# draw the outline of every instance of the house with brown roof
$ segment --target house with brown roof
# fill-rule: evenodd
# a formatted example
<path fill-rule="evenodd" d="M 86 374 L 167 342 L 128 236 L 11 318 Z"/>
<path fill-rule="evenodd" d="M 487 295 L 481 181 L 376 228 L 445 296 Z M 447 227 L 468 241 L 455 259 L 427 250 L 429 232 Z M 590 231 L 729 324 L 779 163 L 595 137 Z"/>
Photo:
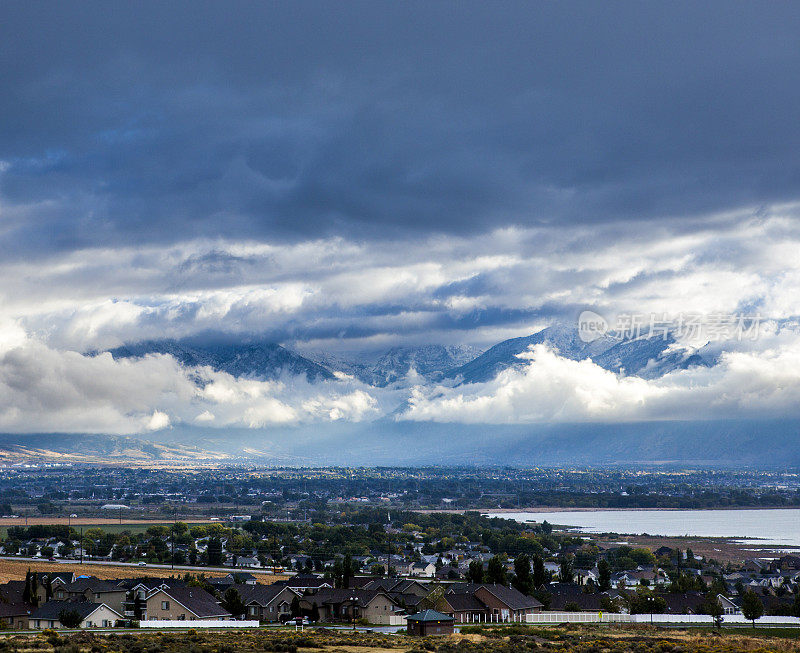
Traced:
<path fill-rule="evenodd" d="M 444 594 L 444 604 L 441 611 L 452 616 L 457 623 L 469 623 L 486 620 L 487 606 L 470 593 L 462 594 Z"/>
<path fill-rule="evenodd" d="M 483 614 L 486 621 L 524 621 L 526 615 L 541 611 L 544 605 L 536 599 L 526 595 L 513 588 L 497 584 L 482 584 L 456 583 L 444 594 L 444 599 L 449 602 L 451 595 L 470 595 L 478 602 L 484 606 Z M 473 602 L 458 603 L 459 599 L 455 599 L 456 605 L 461 608 L 461 615 L 477 615 L 477 604 Z M 453 615 L 457 614 L 454 609 Z"/>
<path fill-rule="evenodd" d="M 300 601 L 301 609 L 307 613 L 311 611 L 315 602 L 319 611 L 321 621 L 333 622 L 338 621 L 350 622 L 355 619 L 366 619 L 369 623 L 380 624 L 391 624 L 391 617 L 401 614 L 403 609 L 399 602 L 389 593 L 381 590 L 330 588 L 325 588 L 312 592 L 307 592 Z"/>
<path fill-rule="evenodd" d="M 166 589 L 159 589 L 146 598 L 144 619 L 148 621 L 159 620 L 177 620 L 181 621 L 210 620 L 232 620 L 232 615 L 219 604 L 213 596 L 201 588 L 185 586 L 187 587 L 173 587 Z"/>
<path fill-rule="evenodd" d="M 60 583 L 54 585 L 52 599 L 59 601 L 86 601 L 104 604 L 122 615 L 124 611 L 124 604 L 126 599 L 127 591 L 124 587 L 120 587 L 116 582 L 107 581 L 91 576 L 77 578 L 71 583 Z"/>
<path fill-rule="evenodd" d="M 291 604 L 294 598 L 301 598 L 301 593 L 286 586 L 274 585 L 259 585 L 240 585 L 234 586 L 241 598 L 245 606 L 245 614 L 248 619 L 270 622 L 281 622 L 282 618 L 291 613 Z"/>

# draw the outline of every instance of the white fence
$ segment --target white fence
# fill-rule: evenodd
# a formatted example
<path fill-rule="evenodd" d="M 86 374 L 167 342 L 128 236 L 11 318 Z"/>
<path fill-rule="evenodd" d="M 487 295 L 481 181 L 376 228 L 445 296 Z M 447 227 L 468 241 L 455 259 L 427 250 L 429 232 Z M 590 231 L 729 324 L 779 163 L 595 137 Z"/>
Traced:
<path fill-rule="evenodd" d="M 406 617 L 402 615 L 388 615 L 388 625 L 395 626 L 406 626 L 407 622 Z"/>
<path fill-rule="evenodd" d="M 642 623 L 665 624 L 713 624 L 713 617 L 708 615 L 656 614 L 638 614 L 634 615 L 602 612 L 549 612 L 545 611 L 526 615 L 526 623 L 533 624 L 558 623 Z M 755 626 L 775 626 L 780 625 L 796 627 L 800 627 L 800 618 L 785 616 L 763 616 L 755 621 Z M 752 623 L 743 616 L 739 615 L 723 615 L 723 625 L 748 625 Z"/>
<path fill-rule="evenodd" d="M 632 616 L 628 614 L 615 613 L 585 612 L 549 612 L 545 611 L 526 615 L 526 623 L 607 623 L 632 622 Z"/>
<path fill-rule="evenodd" d="M 631 623 L 658 623 L 713 624 L 713 616 L 705 615 L 643 614 L 631 615 Z M 764 616 L 754 621 L 756 626 L 769 626 L 782 625 L 800 627 L 800 618 L 788 616 Z M 740 614 L 735 615 L 723 615 L 723 625 L 740 624 L 749 626 L 752 622 Z"/>
<path fill-rule="evenodd" d="M 260 624 L 259 621 L 216 620 L 194 620 L 190 621 L 184 620 L 144 620 L 139 623 L 140 628 L 153 628 L 157 629 L 178 628 L 184 629 L 187 628 L 197 629 L 208 628 L 258 628 Z"/>

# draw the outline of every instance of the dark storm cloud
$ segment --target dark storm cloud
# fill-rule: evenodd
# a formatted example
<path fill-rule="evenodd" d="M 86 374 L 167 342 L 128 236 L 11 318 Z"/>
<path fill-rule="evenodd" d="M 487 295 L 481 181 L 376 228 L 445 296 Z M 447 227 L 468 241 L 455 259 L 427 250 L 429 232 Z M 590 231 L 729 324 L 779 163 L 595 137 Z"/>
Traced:
<path fill-rule="evenodd" d="M 469 3 L 170 3 L 7 3 L 0 21 L 0 161 L 0 195 L 4 208 L 1 242 L 5 250 L 25 254 L 113 244 L 169 243 L 197 236 L 297 240 L 335 234 L 361 238 L 403 238 L 430 232 L 474 233 L 504 225 L 551 224 L 555 226 L 676 216 L 692 220 L 703 213 L 797 199 L 800 194 L 800 129 L 795 113 L 800 97 L 800 11 L 796 3 Z"/>

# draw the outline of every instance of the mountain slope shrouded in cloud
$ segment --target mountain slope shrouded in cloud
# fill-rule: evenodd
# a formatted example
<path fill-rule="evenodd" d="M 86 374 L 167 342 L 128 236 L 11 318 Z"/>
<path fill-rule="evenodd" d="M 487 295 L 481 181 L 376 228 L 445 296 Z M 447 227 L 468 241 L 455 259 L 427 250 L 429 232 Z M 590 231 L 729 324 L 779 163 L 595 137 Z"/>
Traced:
<path fill-rule="evenodd" d="M 546 345 L 565 358 L 577 361 L 589 359 L 602 368 L 622 374 L 630 374 L 648 378 L 657 378 L 675 370 L 708 365 L 702 356 L 684 347 L 676 347 L 676 341 L 672 335 L 624 340 L 618 340 L 610 336 L 604 336 L 588 343 L 580 339 L 576 327 L 571 325 L 557 325 L 542 330 L 530 336 L 511 339 L 497 344 L 470 362 L 449 371 L 446 376 L 467 383 L 488 382 L 504 370 L 513 367 L 521 367 L 527 363 L 518 356 L 534 345 Z"/>
<path fill-rule="evenodd" d="M 505 369 L 527 366 L 531 362 L 520 356 L 536 345 L 545 345 L 563 358 L 576 361 L 590 359 L 604 369 L 623 375 L 636 375 L 645 378 L 657 378 L 675 370 L 709 365 L 703 357 L 689 348 L 678 346 L 673 336 L 620 340 L 607 335 L 588 343 L 581 341 L 575 325 L 554 325 L 529 336 L 502 341 L 481 354 L 475 347 L 447 345 L 428 345 L 416 347 L 395 347 L 379 354 L 348 357 L 327 355 L 324 351 L 313 355 L 317 362 L 274 343 L 252 341 L 244 337 L 240 342 L 202 343 L 198 339 L 148 341 L 122 346 L 109 350 L 115 359 L 140 358 L 149 354 L 171 355 L 184 368 L 207 366 L 235 377 L 272 380 L 285 376 L 305 376 L 309 382 L 334 380 L 336 371 L 350 374 L 371 387 L 382 388 L 401 381 L 409 374 L 415 375 L 412 381 L 418 384 L 433 383 L 449 379 L 462 383 L 480 383 L 490 381 Z"/>
<path fill-rule="evenodd" d="M 329 368 L 351 374 L 365 383 L 377 387 L 383 387 L 402 380 L 411 373 L 419 376 L 421 381 L 438 381 L 445 377 L 450 370 L 474 359 L 481 352 L 478 348 L 466 345 L 447 345 L 431 344 L 414 347 L 394 347 L 382 353 L 348 357 L 328 355 L 324 352 L 318 352 L 313 356 Z"/>
<path fill-rule="evenodd" d="M 185 367 L 196 367 L 207 366 L 217 371 L 225 372 L 233 376 L 266 380 L 273 380 L 283 375 L 296 376 L 304 376 L 310 381 L 331 380 L 335 377 L 330 370 L 294 352 L 288 350 L 274 343 L 264 342 L 249 342 L 216 344 L 212 343 L 204 344 L 192 341 L 161 340 L 144 342 L 115 348 L 109 351 L 116 358 L 140 358 L 149 354 L 169 354 Z"/>

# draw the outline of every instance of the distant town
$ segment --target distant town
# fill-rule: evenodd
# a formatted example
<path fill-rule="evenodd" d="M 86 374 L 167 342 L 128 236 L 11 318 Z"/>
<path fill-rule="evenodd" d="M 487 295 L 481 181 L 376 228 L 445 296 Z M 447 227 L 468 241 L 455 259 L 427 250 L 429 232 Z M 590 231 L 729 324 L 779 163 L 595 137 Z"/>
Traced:
<path fill-rule="evenodd" d="M 0 480 L 3 520 L 0 564 L 13 566 L 18 576 L 0 586 L 0 617 L 8 628 L 25 629 L 72 627 L 134 627 L 144 622 L 206 621 L 293 622 L 424 628 L 424 615 L 451 625 L 482 623 L 533 623 L 569 614 L 632 620 L 637 615 L 707 615 L 713 618 L 800 617 L 800 555 L 716 557 L 665 541 L 643 543 L 609 534 L 589 537 L 546 522 L 523 522 L 480 514 L 485 509 L 583 505 L 796 505 L 799 478 L 791 473 L 600 470 L 430 469 L 251 469 L 161 470 L 41 466 L 4 468 Z"/>

